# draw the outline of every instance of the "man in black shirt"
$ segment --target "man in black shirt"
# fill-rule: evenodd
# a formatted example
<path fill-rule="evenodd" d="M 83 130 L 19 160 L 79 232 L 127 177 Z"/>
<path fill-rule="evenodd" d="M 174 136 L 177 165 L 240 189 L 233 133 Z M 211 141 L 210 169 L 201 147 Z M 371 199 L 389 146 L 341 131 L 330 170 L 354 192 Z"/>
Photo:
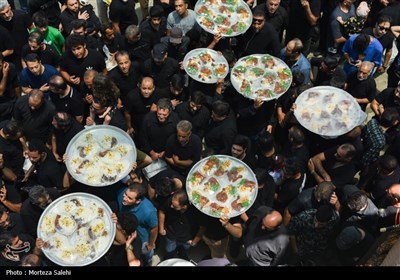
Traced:
<path fill-rule="evenodd" d="M 38 56 L 42 64 L 47 64 L 52 66 L 57 67 L 59 62 L 60 56 L 53 48 L 50 44 L 45 44 L 43 35 L 38 32 L 32 32 L 29 36 L 28 43 L 23 46 L 22 51 L 21 57 L 24 58 L 30 53 L 36 53 Z M 24 69 L 27 66 L 25 61 L 21 58 L 21 62 Z"/>
<path fill-rule="evenodd" d="M 2 53 L 0 53 L 0 121 L 11 119 L 14 106 L 16 100 L 21 94 L 21 90 L 16 69 L 13 63 L 5 62 Z"/>
<path fill-rule="evenodd" d="M 23 168 L 24 159 L 23 152 L 24 148 L 19 140 L 22 135 L 22 129 L 19 123 L 14 120 L 6 121 L 0 123 L 0 153 L 4 155 L 5 167 L 6 167 L 12 170 L 16 177 L 23 174 L 22 166 Z"/>
<path fill-rule="evenodd" d="M 387 88 L 380 93 L 381 94 L 376 95 L 375 99 L 371 102 L 371 108 L 377 117 L 381 116 L 385 109 L 392 107 L 394 107 L 398 112 L 400 115 L 400 83 L 396 88 L 391 87 Z"/>
<path fill-rule="evenodd" d="M 28 8 L 29 14 L 31 17 L 35 13 L 39 11 L 43 11 L 45 13 L 48 18 L 49 24 L 54 27 L 58 29 L 60 29 L 61 25 L 60 16 L 61 12 L 60 5 L 61 3 L 61 6 L 65 5 L 65 1 L 50 0 L 29 0 L 28 3 Z"/>
<path fill-rule="evenodd" d="M 187 175 L 193 165 L 200 160 L 202 148 L 201 139 L 196 135 L 192 133 L 192 126 L 190 122 L 186 120 L 181 120 L 176 127 L 176 134 L 171 135 L 168 139 L 165 150 L 165 159 L 170 165 L 173 169 L 177 171 L 183 175 Z"/>
<path fill-rule="evenodd" d="M 284 7 L 280 5 L 281 1 L 282 0 L 266 0 L 266 2 L 262 4 L 257 5 L 254 9 L 254 10 L 259 9 L 263 11 L 264 11 L 265 15 L 266 21 L 272 25 L 275 29 L 278 32 L 280 41 L 282 41 L 283 32 L 286 28 L 288 25 L 289 18 L 287 13 Z"/>
<path fill-rule="evenodd" d="M 18 121 L 22 122 L 23 132 L 24 130 L 24 135 L 28 141 L 33 138 L 37 138 L 41 139 L 45 144 L 50 140 L 51 123 L 55 114 L 55 109 L 53 104 L 49 101 L 44 99 L 44 93 L 37 89 L 33 89 L 29 95 L 26 95 L 18 99 L 15 105 L 13 118 Z"/>

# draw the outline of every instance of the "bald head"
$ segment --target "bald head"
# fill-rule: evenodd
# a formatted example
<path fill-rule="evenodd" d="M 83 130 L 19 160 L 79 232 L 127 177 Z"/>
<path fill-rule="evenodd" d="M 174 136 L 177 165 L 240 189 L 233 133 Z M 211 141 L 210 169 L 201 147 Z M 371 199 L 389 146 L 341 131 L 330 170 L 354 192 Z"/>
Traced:
<path fill-rule="evenodd" d="M 262 229 L 268 231 L 272 231 L 279 227 L 281 225 L 282 221 L 282 216 L 279 212 L 274 210 L 275 211 L 273 211 L 265 216 L 262 221 Z"/>
<path fill-rule="evenodd" d="M 39 109 L 44 102 L 44 93 L 41 91 L 37 89 L 33 89 L 30 93 L 28 100 L 29 107 L 33 110 L 35 110 Z"/>
<path fill-rule="evenodd" d="M 400 204 L 400 184 L 393 184 L 388 188 L 387 192 L 390 196 L 391 197 L 396 201 L 396 204 Z"/>

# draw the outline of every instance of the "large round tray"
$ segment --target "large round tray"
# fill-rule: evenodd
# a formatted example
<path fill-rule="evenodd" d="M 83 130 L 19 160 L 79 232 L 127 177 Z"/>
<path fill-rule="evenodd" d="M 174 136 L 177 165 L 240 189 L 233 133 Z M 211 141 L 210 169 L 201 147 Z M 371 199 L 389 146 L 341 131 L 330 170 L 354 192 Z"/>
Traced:
<path fill-rule="evenodd" d="M 198 81 L 204 83 L 216 83 L 218 79 L 225 78 L 229 71 L 229 67 L 228 63 L 223 55 L 213 50 L 205 48 L 198 48 L 193 50 L 186 54 L 183 61 L 183 65 L 186 72 L 189 76 Z"/>
<path fill-rule="evenodd" d="M 192 204 L 202 212 L 210 216 L 218 218 L 222 216 L 234 217 L 238 216 L 248 210 L 251 206 L 256 198 L 258 190 L 258 186 L 255 174 L 245 163 L 238 159 L 230 156 L 222 155 L 214 155 L 201 160 L 194 165 L 187 176 L 186 185 L 188 195 Z M 226 193 L 226 201 L 222 202 L 217 199 L 218 195 L 223 192 Z M 239 204 L 235 210 L 232 206 L 235 202 Z"/>
<path fill-rule="evenodd" d="M 292 82 L 292 73 L 289 67 L 280 59 L 268 54 L 255 54 L 243 57 L 236 62 L 231 72 L 231 80 L 232 84 L 237 91 L 246 97 L 252 99 L 258 98 L 266 101 L 279 98 L 284 93 L 288 90 Z"/>
<path fill-rule="evenodd" d="M 73 193 L 61 197 L 54 201 L 45 209 L 40 218 L 37 229 L 37 235 L 47 243 L 43 251 L 46 256 L 55 263 L 62 266 L 83 266 L 88 265 L 96 261 L 106 253 L 112 244 L 115 237 L 115 233 L 116 227 L 111 218 L 112 211 L 106 203 L 97 196 L 86 193 Z M 62 227 L 64 217 L 67 217 L 67 221 L 74 222 L 65 224 L 71 227 Z"/>
<path fill-rule="evenodd" d="M 312 132 L 324 136 L 339 136 L 348 132 L 360 123 L 361 108 L 354 98 L 350 94 L 343 90 L 335 87 L 327 86 L 317 86 L 309 89 L 300 94 L 296 100 L 296 108 L 294 111 L 294 115 L 301 125 Z"/>
<path fill-rule="evenodd" d="M 171 258 L 173 259 L 168 259 L 161 262 L 156 266 L 166 267 L 175 266 L 188 267 L 193 267 L 196 265 L 191 262 L 184 259 L 176 258 Z"/>
<path fill-rule="evenodd" d="M 196 20 L 201 27 L 208 32 L 214 34 L 219 34 L 226 37 L 236 36 L 246 32 L 251 25 L 253 16 L 249 7 L 243 0 L 199 0 L 196 4 L 194 10 L 196 13 Z"/>
<path fill-rule="evenodd" d="M 73 137 L 67 147 L 66 152 L 67 155 L 66 166 L 69 172 L 74 179 L 86 185 L 97 187 L 108 186 L 120 180 L 129 174 L 137 155 L 135 145 L 131 137 L 121 129 L 114 126 L 106 125 L 97 125 L 90 128 L 83 130 Z M 108 141 L 103 141 L 115 138 L 117 142 L 114 146 Z"/>

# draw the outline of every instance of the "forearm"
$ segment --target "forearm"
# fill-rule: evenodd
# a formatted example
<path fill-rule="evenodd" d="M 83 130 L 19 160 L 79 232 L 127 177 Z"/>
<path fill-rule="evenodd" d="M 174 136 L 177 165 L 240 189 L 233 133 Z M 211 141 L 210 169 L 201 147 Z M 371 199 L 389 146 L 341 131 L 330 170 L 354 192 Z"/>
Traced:
<path fill-rule="evenodd" d="M 15 182 L 17 179 L 17 177 L 14 172 L 10 169 L 6 167 L 3 167 L 1 171 L 2 175 L 2 177 L 8 181 L 13 182 Z"/>
<path fill-rule="evenodd" d="M 126 247 L 127 259 L 129 266 L 140 266 L 140 261 L 135 255 L 133 251 L 134 250 L 132 250 L 128 247 Z"/>
<path fill-rule="evenodd" d="M 232 224 L 228 222 L 225 226 L 224 226 L 227 231 L 233 236 L 237 238 L 241 238 L 242 234 L 242 228 L 240 224 Z"/>
<path fill-rule="evenodd" d="M 5 200 L 2 201 L 3 205 L 11 211 L 16 213 L 20 213 L 21 208 L 22 204 L 23 203 L 13 203 L 5 199 Z"/>
<path fill-rule="evenodd" d="M 0 82 L 0 97 L 3 96 L 4 93 L 6 89 L 7 75 L 2 74 L 4 75 L 3 76 Z"/>
<path fill-rule="evenodd" d="M 157 226 L 151 229 L 150 231 L 150 235 L 148 243 L 152 246 L 155 246 L 155 242 L 157 238 L 158 234 L 158 224 Z"/>
<path fill-rule="evenodd" d="M 311 26 L 315 26 L 317 23 L 319 17 L 316 16 L 312 13 L 311 8 L 312 7 L 309 6 L 305 7 L 305 10 L 307 19 Z"/>

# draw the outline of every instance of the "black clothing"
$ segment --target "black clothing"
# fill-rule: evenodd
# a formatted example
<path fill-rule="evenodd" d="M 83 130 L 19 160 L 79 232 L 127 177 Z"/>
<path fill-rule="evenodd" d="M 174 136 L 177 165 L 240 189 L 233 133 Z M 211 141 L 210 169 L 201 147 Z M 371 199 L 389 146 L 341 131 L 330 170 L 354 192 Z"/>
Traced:
<path fill-rule="evenodd" d="M 387 32 L 382 36 L 380 38 L 376 38 L 373 33 L 373 27 L 363 28 L 362 33 L 364 33 L 370 35 L 375 38 L 380 42 L 382 46 L 384 51 L 386 50 L 386 52 L 392 49 L 393 45 L 393 42 L 395 38 L 391 32 Z"/>
<path fill-rule="evenodd" d="M 22 169 L 24 161 L 25 160 L 23 154 L 23 148 L 21 143 L 18 139 L 16 140 L 12 140 L 6 139 L 0 136 L 0 153 L 4 155 L 3 156 L 4 162 L 6 167 L 10 168 L 16 175 L 23 174 L 23 170 Z M 0 125 L 0 129 L 1 129 L 5 126 L 6 122 L 1 122 Z"/>
<path fill-rule="evenodd" d="M 41 51 L 42 50 L 35 51 L 37 52 L 32 52 L 30 48 L 28 43 L 22 47 L 21 57 L 23 58 L 27 55 L 31 53 L 36 53 L 38 56 L 42 64 L 46 64 L 51 65 L 55 67 L 57 67 L 59 62 L 60 56 L 54 49 L 51 45 L 47 44 L 45 44 L 46 46 L 45 50 Z"/>
<path fill-rule="evenodd" d="M 148 31 L 141 31 L 141 36 L 139 41 L 133 43 L 129 43 L 127 39 L 125 38 L 122 45 L 122 49 L 127 51 L 129 54 L 131 61 L 136 61 L 140 64 L 151 56 L 151 51 L 153 47 L 157 42 L 152 40 L 153 39 L 151 35 Z"/>
<path fill-rule="evenodd" d="M 12 113 L 17 97 L 15 91 L 15 89 L 19 87 L 19 83 L 17 71 L 15 65 L 11 63 L 9 63 L 9 70 L 4 91 L 2 96 L 0 96 L 0 121 L 6 120 L 10 120 L 12 117 Z M 0 73 L 0 81 L 3 77 L 2 71 L 1 70 Z"/>
<path fill-rule="evenodd" d="M 64 5 L 65 1 L 50 0 L 29 0 L 28 3 L 28 8 L 29 14 L 31 17 L 35 13 L 42 10 L 48 19 L 49 25 L 50 25 L 58 29 L 59 25 L 61 21 L 60 20 L 61 11 L 59 3 Z"/>
<path fill-rule="evenodd" d="M 70 89 L 69 93 L 65 97 L 61 97 L 58 93 L 49 92 L 51 102 L 54 104 L 57 112 L 65 112 L 75 117 L 84 115 L 85 105 L 83 98 L 80 93 L 80 92 L 76 90 L 72 87 L 70 87 Z"/>
<path fill-rule="evenodd" d="M 150 36 L 152 41 L 155 42 L 160 42 L 160 39 L 164 36 L 166 35 L 167 25 L 167 20 L 165 16 L 161 16 L 161 22 L 159 27 L 158 30 L 154 29 L 151 25 L 150 21 L 152 20 L 150 19 L 146 19 L 141 22 L 139 27 L 141 32 L 147 32 Z"/>
<path fill-rule="evenodd" d="M 269 14 L 265 3 L 256 6 L 253 10 L 257 10 L 260 9 L 264 11 L 265 11 L 265 15 L 266 21 L 272 25 L 275 29 L 279 36 L 280 42 L 282 39 L 283 31 L 285 30 L 288 25 L 289 19 L 287 11 L 281 6 L 280 5 L 274 14 Z"/>
<path fill-rule="evenodd" d="M 315 189 L 314 187 L 312 188 L 308 188 L 302 191 L 296 198 L 291 201 L 287 207 L 288 210 L 291 215 L 292 216 L 296 215 L 306 210 L 311 209 L 318 209 L 322 204 L 318 202 L 315 198 Z"/>
<path fill-rule="evenodd" d="M 125 244 L 121 245 L 113 245 L 110 249 L 110 266 L 125 266 L 125 267 L 129 266 L 129 264 L 127 260 L 127 251 Z M 135 239 L 131 244 L 133 248 L 133 252 L 136 258 L 140 260 L 142 265 L 142 242 L 138 233 Z"/>
<path fill-rule="evenodd" d="M 173 75 L 179 73 L 179 66 L 178 61 L 172 58 L 167 57 L 161 65 L 155 64 L 153 58 L 149 58 L 143 62 L 141 71 L 144 76 L 149 76 L 153 78 L 156 87 L 160 88 L 160 89 L 169 87 L 171 78 Z"/>
<path fill-rule="evenodd" d="M 18 235 L 22 233 L 26 233 L 26 229 L 22 219 L 19 213 L 16 213 L 12 212 L 7 215 L 9 215 L 10 223 L 7 229 L 5 229 L 2 227 L 0 227 L 0 233 L 8 232 Z"/>
<path fill-rule="evenodd" d="M 302 174 L 300 178 L 298 179 L 287 179 L 278 187 L 276 192 L 277 194 L 277 198 L 276 203 L 274 208 L 281 212 L 288 206 L 290 202 L 294 200 L 299 194 L 304 186 L 303 184 L 304 182 L 304 178 L 305 174 Z"/>
<path fill-rule="evenodd" d="M 192 160 L 193 162 L 189 167 L 183 168 L 173 165 L 171 168 L 182 174 L 187 175 L 193 165 L 199 161 L 201 157 L 202 147 L 201 139 L 195 134 L 191 134 L 189 141 L 184 147 L 179 142 L 175 133 L 168 138 L 166 145 L 165 152 L 165 158 L 172 158 L 174 154 L 179 157 L 179 160 Z"/>
<path fill-rule="evenodd" d="M 208 148 L 212 148 L 215 154 L 223 154 L 230 155 L 232 143 L 237 133 L 236 121 L 232 111 L 231 111 L 229 115 L 224 119 L 220 121 L 215 121 L 211 120 L 209 125 L 206 131 L 205 138 L 205 143 Z"/>
<path fill-rule="evenodd" d="M 35 180 L 39 184 L 47 188 L 52 188 L 63 189 L 63 180 L 64 174 L 63 170 L 61 166 L 55 159 L 52 153 L 48 149 L 46 158 L 43 162 L 36 164 L 36 176 L 33 175 L 34 178 L 29 178 Z"/>
<path fill-rule="evenodd" d="M 263 187 L 262 188 L 258 188 L 258 192 L 255 200 L 251 207 L 246 211 L 246 213 L 249 218 L 253 216 L 255 212 L 259 207 L 264 206 L 273 207 L 274 201 L 274 195 L 276 191 L 276 185 L 273 179 L 270 175 L 267 175 L 267 180 Z"/>
<path fill-rule="evenodd" d="M 26 227 L 27 231 L 32 237 L 36 238 L 37 236 L 37 228 L 39 220 L 44 210 L 39 207 L 36 205 L 32 204 L 29 198 L 23 202 L 20 213 Z M 60 197 L 60 194 L 56 189 L 52 188 L 47 188 L 46 190 L 52 200 L 53 201 Z"/>
<path fill-rule="evenodd" d="M 150 112 L 144 117 L 141 130 L 141 150 L 147 154 L 149 154 L 151 150 L 158 153 L 165 150 L 168 137 L 176 132 L 176 126 L 179 121 L 178 116 L 173 112 L 171 112 L 167 120 L 163 123 L 159 122 L 155 112 Z"/>
<path fill-rule="evenodd" d="M 346 81 L 347 85 L 346 91 L 350 93 L 353 97 L 358 99 L 367 98 L 370 102 L 375 98 L 376 94 L 376 84 L 375 80 L 371 77 L 369 77 L 365 80 L 361 81 L 359 81 L 357 77 L 358 73 L 357 71 L 352 73 L 348 76 Z M 365 111 L 366 107 L 367 107 L 368 103 L 362 103 L 364 104 L 359 104 L 362 110 Z"/>
<path fill-rule="evenodd" d="M 179 62 L 183 61 L 183 59 L 187 53 L 190 44 L 190 40 L 188 37 L 184 36 L 182 38 L 182 43 L 175 45 L 169 42 L 170 37 L 169 36 L 165 36 L 160 39 L 161 40 L 159 41 L 169 47 L 167 47 L 168 57 L 169 57 L 173 58 Z"/>
<path fill-rule="evenodd" d="M 238 47 L 239 57 L 245 56 L 253 54 L 263 54 L 267 53 L 275 56 L 279 56 L 280 50 L 280 44 L 278 34 L 273 26 L 270 23 L 266 22 L 265 23 L 261 30 L 257 34 L 251 26 L 242 37 L 239 37 Z"/>
<path fill-rule="evenodd" d="M 370 193 L 371 197 L 371 198 L 376 205 L 378 205 L 381 199 L 383 199 L 386 194 L 386 191 L 391 185 L 399 183 L 400 179 L 400 168 L 398 165 L 391 175 L 384 175 L 379 172 L 368 182 L 365 188 L 366 191 Z"/>
<path fill-rule="evenodd" d="M 229 235 L 229 233 L 221 224 L 221 223 L 218 218 L 216 218 L 209 216 L 204 215 L 206 214 L 202 214 L 199 218 L 199 220 L 200 224 L 206 227 L 204 234 L 207 238 L 218 241 L 219 240 L 221 240 Z M 240 222 L 240 218 L 238 217 L 234 217 L 229 220 L 230 225 L 231 224 L 239 224 Z"/>
<path fill-rule="evenodd" d="M 189 100 L 178 105 L 175 109 L 175 111 L 180 119 L 183 120 L 187 120 L 191 122 L 192 126 L 192 132 L 197 135 L 202 139 L 203 138 L 208 124 L 210 119 L 210 112 L 207 107 L 203 106 L 195 112 L 193 113 L 190 109 L 189 104 Z"/>
<path fill-rule="evenodd" d="M 376 95 L 375 100 L 380 104 L 386 109 L 391 107 L 395 107 L 400 114 L 400 98 L 397 98 L 395 95 L 395 88 L 390 87 L 385 89 L 380 93 L 381 94 Z"/>
<path fill-rule="evenodd" d="M 129 92 L 133 90 L 138 88 L 138 83 L 141 75 L 138 63 L 134 61 L 131 65 L 128 75 L 123 74 L 118 66 L 111 70 L 108 75 L 114 82 L 118 87 L 120 90 L 120 97 L 125 107 L 127 101 L 126 99 Z"/>
<path fill-rule="evenodd" d="M 28 103 L 29 95 L 26 95 L 19 98 L 15 104 L 14 115 L 13 114 L 14 119 L 21 122 L 23 127 L 24 133 L 28 141 L 31 139 L 36 138 L 41 139 L 45 144 L 49 140 L 50 134 L 52 127 L 52 121 L 55 114 L 55 109 L 53 104 L 49 100 L 44 100 L 43 104 L 37 110 L 33 110 L 30 108 Z"/>
<path fill-rule="evenodd" d="M 122 112 L 115 106 L 114 106 L 107 115 L 109 115 L 111 118 L 109 125 L 117 127 L 121 129 L 126 132 L 128 130 L 128 126 L 127 125 L 126 120 Z M 104 120 L 105 119 L 100 119 L 98 115 L 96 115 L 94 120 L 96 124 L 103 124 Z"/>
<path fill-rule="evenodd" d="M 57 145 L 56 150 L 58 155 L 63 156 L 70 141 L 74 136 L 82 130 L 85 129 L 83 125 L 74 120 L 73 120 L 71 126 L 66 129 L 66 131 L 58 129 L 54 129 L 53 132 L 55 136 Z"/>
<path fill-rule="evenodd" d="M 65 34 L 71 34 L 72 29 L 71 22 L 74 20 L 78 19 L 78 13 L 82 13 L 86 11 L 90 17 L 86 20 L 87 24 L 87 33 L 89 34 L 93 32 L 94 31 L 99 31 L 100 29 L 101 24 L 99 19 L 95 13 L 92 5 L 90 4 L 85 6 L 81 6 L 75 13 L 71 11 L 66 8 L 63 12 L 61 12 L 60 18 Z"/>
<path fill-rule="evenodd" d="M 126 28 L 130 25 L 138 25 L 138 19 L 137 15 L 135 11 L 135 0 L 129 0 L 125 1 L 115 0 L 116 1 L 112 1 L 109 7 L 109 18 L 112 22 L 116 22 L 120 23 L 118 25 L 120 29 L 121 34 L 124 35 L 125 33 Z"/>

